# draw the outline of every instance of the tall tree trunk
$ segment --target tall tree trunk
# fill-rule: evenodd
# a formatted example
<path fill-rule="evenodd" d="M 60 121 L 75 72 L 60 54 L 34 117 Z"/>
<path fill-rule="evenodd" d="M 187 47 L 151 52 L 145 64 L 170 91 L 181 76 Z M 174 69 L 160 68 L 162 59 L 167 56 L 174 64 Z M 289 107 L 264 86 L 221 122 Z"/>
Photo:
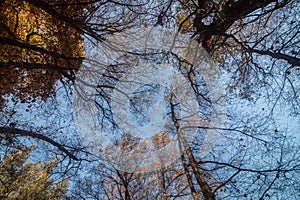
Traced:
<path fill-rule="evenodd" d="M 161 171 L 161 177 L 162 177 L 161 181 L 163 192 L 162 196 L 162 200 L 166 200 L 167 198 L 167 193 L 166 188 L 165 177 L 164 173 L 165 174 L 164 168 L 162 168 Z"/>
<path fill-rule="evenodd" d="M 184 169 L 184 173 L 187 179 L 189 188 L 190 188 L 192 196 L 194 200 L 200 200 L 197 193 L 193 183 L 192 180 L 192 178 L 189 171 L 188 166 L 185 159 L 184 154 L 181 155 L 181 159 Z M 183 152 L 182 149 L 182 147 L 180 141 L 178 140 L 179 147 L 181 152 Z"/>
<path fill-rule="evenodd" d="M 171 106 L 172 122 L 173 120 L 174 125 L 176 128 L 177 133 L 179 142 L 181 142 L 183 145 L 185 152 L 190 163 L 192 168 L 193 174 L 195 175 L 197 183 L 198 183 L 202 191 L 203 196 L 205 200 L 215 200 L 215 198 L 212 190 L 204 178 L 201 174 L 198 168 L 197 163 L 190 148 L 188 143 L 185 138 L 183 134 L 175 114 L 174 108 L 175 106 L 172 102 L 172 96 L 171 96 L 169 101 Z"/>

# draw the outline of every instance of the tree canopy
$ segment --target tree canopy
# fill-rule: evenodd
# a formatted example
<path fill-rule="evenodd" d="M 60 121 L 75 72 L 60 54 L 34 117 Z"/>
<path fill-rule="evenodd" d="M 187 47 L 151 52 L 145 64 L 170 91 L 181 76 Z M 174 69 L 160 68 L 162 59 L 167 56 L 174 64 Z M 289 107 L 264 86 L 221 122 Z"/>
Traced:
<path fill-rule="evenodd" d="M 57 162 L 57 158 L 44 162 L 39 162 L 33 163 L 32 161 L 28 161 L 33 146 L 28 146 L 20 149 L 16 149 L 8 153 L 1 159 L 0 166 L 0 178 L 1 182 L 0 193 L 1 199 L 39 199 L 43 200 L 58 199 L 62 199 L 67 191 L 68 179 L 66 178 L 56 181 L 49 177 L 51 174 L 53 169 Z"/>
<path fill-rule="evenodd" d="M 233 199 L 298 199 L 300 184 L 299 136 L 300 84 L 300 4 L 298 0 L 124 0 L 0 0 L 0 150 L 4 156 L 0 164 L 0 195 L 5 198 L 36 199 L 61 199 L 66 194 L 76 199 L 193 199 L 198 200 Z M 67 192 L 68 177 L 55 181 L 50 178 L 50 174 L 69 177 L 72 188 Z M 190 40 L 178 41 L 190 47 L 181 51 L 176 42 L 183 35 Z M 166 85 L 174 70 L 179 82 Z M 30 161 L 30 155 L 38 160 L 50 160 L 45 162 L 39 161 L 35 163 Z M 156 30 L 157 38 L 153 32 L 144 34 L 143 30 Z M 173 159 L 175 149 L 180 152 L 180 156 Z M 151 127 L 165 122 L 159 130 Z M 34 143 L 36 147 L 19 148 Z M 97 137 L 100 133 L 105 132 L 105 138 Z M 5 148 L 16 150 L 6 154 Z M 213 92 L 221 92 L 215 99 Z M 60 159 L 50 159 L 57 155 L 61 155 Z M 157 41 L 166 43 L 153 46 Z M 170 34 L 164 30 L 172 30 L 174 34 Z M 164 50 L 170 45 L 173 50 Z M 152 67 L 158 69 L 151 74 Z M 212 120 L 221 116 L 223 120 Z M 103 138 L 111 140 L 109 145 Z M 172 159 L 172 163 L 166 164 L 168 159 Z M 171 72 L 165 69 L 171 65 Z M 149 131 L 153 132 L 151 136 L 147 135 Z"/>
<path fill-rule="evenodd" d="M 84 46 L 82 37 L 80 32 L 68 24 L 57 19 L 43 10 L 25 1 L 1 1 L 1 8 L 0 12 L 1 20 L 1 30 L 0 35 L 1 55 L 0 59 L 1 63 L 1 67 L 0 71 L 1 77 L 1 95 L 13 94 L 16 99 L 29 101 L 39 97 L 46 99 L 53 91 L 56 81 L 60 79 L 63 75 L 67 75 L 73 70 L 79 69 L 81 62 L 84 57 Z M 65 11 L 69 14 L 83 16 L 84 12 L 82 8 L 75 8 Z"/>

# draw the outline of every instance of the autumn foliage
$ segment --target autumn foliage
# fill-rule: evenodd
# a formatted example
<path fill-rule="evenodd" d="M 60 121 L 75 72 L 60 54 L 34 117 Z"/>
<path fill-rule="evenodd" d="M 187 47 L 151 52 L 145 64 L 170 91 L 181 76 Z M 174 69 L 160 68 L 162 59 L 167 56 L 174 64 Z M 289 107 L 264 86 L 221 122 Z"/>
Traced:
<path fill-rule="evenodd" d="M 68 71 L 78 69 L 84 56 L 84 47 L 82 38 L 79 32 L 64 22 L 58 20 L 44 11 L 38 8 L 33 6 L 25 1 L 9 0 L 1 2 L 0 13 L 0 95 L 6 95 L 13 94 L 16 99 L 20 99 L 24 101 L 34 100 L 37 96 L 46 99 L 53 91 L 54 85 L 59 78 Z M 64 12 L 74 12 L 77 16 L 83 15 L 82 8 L 68 9 Z"/>

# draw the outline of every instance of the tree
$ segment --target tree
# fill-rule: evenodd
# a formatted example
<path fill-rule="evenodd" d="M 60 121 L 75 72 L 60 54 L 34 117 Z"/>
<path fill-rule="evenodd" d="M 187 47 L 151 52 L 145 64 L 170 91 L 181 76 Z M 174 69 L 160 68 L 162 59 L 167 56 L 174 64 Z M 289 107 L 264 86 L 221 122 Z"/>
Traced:
<path fill-rule="evenodd" d="M 54 182 L 54 179 L 50 178 L 49 177 L 59 158 L 57 158 L 44 162 L 39 161 L 35 163 L 28 161 L 33 146 L 29 146 L 27 147 L 23 147 L 20 149 L 16 149 L 6 154 L 0 163 L 0 193 L 1 199 L 39 199 L 43 200 L 58 199 L 62 199 L 67 191 L 68 177 Z"/>
<path fill-rule="evenodd" d="M 133 162 L 128 163 L 129 166 L 119 166 L 130 157 L 134 157 L 134 154 L 141 151 L 157 150 L 168 144 L 169 141 L 173 139 L 166 132 L 162 132 L 153 135 L 150 142 L 144 139 L 142 142 L 128 134 L 118 141 L 121 147 L 118 151 L 114 151 L 114 156 L 120 159 L 113 159 L 111 158 L 104 163 L 91 163 L 92 166 L 86 174 L 89 174 L 83 177 L 79 177 L 76 183 L 77 190 L 73 191 L 73 195 L 76 197 L 96 199 L 164 199 L 189 198 L 190 192 L 187 185 L 186 174 L 183 170 L 180 161 L 176 161 L 170 165 L 164 166 L 165 154 L 160 157 L 155 157 L 152 161 L 154 166 L 159 164 L 163 167 L 157 170 L 145 172 L 140 171 L 141 166 Z M 107 147 L 107 151 L 111 151 L 114 146 Z M 128 167 L 131 171 L 127 172 L 125 167 Z M 112 163 L 108 164 L 110 160 Z"/>
<path fill-rule="evenodd" d="M 25 1 L 1 1 L 0 18 L 1 18 L 0 39 L 1 50 L 0 65 L 1 86 L 0 91 L 1 95 L 7 95 L 12 94 L 16 100 L 29 101 L 39 97 L 45 100 L 54 90 L 55 83 L 63 76 L 71 77 L 72 71 L 78 69 L 84 56 L 84 47 L 81 33 L 66 23 L 57 20 L 52 16 L 41 9 L 32 5 Z M 67 13 L 84 17 L 83 7 L 77 7 L 67 11 Z"/>
<path fill-rule="evenodd" d="M 265 84 L 256 77 L 262 76 L 266 79 L 278 73 L 276 69 L 280 62 L 284 62 L 285 68 L 277 69 L 282 72 L 286 71 L 291 87 L 295 87 L 290 75 L 298 72 L 300 63 L 299 54 L 296 53 L 300 47 L 297 45 L 299 33 L 297 26 L 296 15 L 290 13 L 297 13 L 299 5 L 297 1 L 289 0 L 275 1 L 277 0 L 261 1 L 259 0 L 250 2 L 241 0 L 201 1 L 181 1 L 181 12 L 177 14 L 177 22 L 180 30 L 188 30 L 193 36 L 213 57 L 218 62 L 227 70 L 234 73 L 231 90 L 240 85 L 244 85 L 240 89 L 245 97 L 251 94 L 247 92 L 256 80 L 261 84 Z M 274 68 L 263 66 L 256 60 L 260 59 L 270 59 L 274 64 Z M 229 63 L 230 58 L 235 60 Z M 280 15 L 284 17 L 279 20 Z"/>
<path fill-rule="evenodd" d="M 194 198 L 214 199 L 218 198 L 237 199 L 245 198 L 252 199 L 261 199 L 270 197 L 281 198 L 288 196 L 292 199 L 297 199 L 295 186 L 297 185 L 299 166 L 299 159 L 295 156 L 298 152 L 298 144 L 293 142 L 293 135 L 288 135 L 288 131 L 277 121 L 278 115 L 274 113 L 275 108 L 279 110 L 279 102 L 283 105 L 289 101 L 294 108 L 285 110 L 297 121 L 299 114 L 298 110 L 299 94 L 295 89 L 299 87 L 299 76 L 297 72 L 299 67 L 299 57 L 294 50 L 299 48 L 297 44 L 299 33 L 296 23 L 296 14 L 290 16 L 286 13 L 296 13 L 299 6 L 296 1 L 251 1 L 249 5 L 246 1 L 169 1 L 179 6 L 179 13 L 177 17 L 179 29 L 183 28 L 185 32 L 190 32 L 197 41 L 201 43 L 217 62 L 221 72 L 227 70 L 230 76 L 228 100 L 230 109 L 228 111 L 228 124 L 223 127 L 214 127 L 200 126 L 196 128 L 204 131 L 212 128 L 221 132 L 224 137 L 212 153 L 204 159 L 200 156 L 199 147 L 201 143 L 200 139 L 195 141 L 191 144 L 185 146 L 185 157 L 187 164 L 182 161 L 187 177 L 191 174 L 189 179 L 191 192 L 195 194 Z M 107 72 L 99 85 L 100 96 L 105 97 L 114 88 L 114 81 L 118 81 L 123 71 L 124 66 L 116 65 L 112 70 Z M 262 100 L 265 107 L 251 113 L 245 112 L 236 113 L 237 106 L 233 105 L 245 102 L 253 105 Z M 162 22 L 161 16 L 168 19 L 174 17 L 170 5 L 159 17 L 159 22 Z M 104 107 L 99 104 L 100 109 L 107 108 L 109 113 L 109 107 Z M 177 129 L 190 128 L 176 126 Z M 279 16 L 284 16 L 281 20 L 277 20 Z M 195 82 L 191 81 L 191 85 L 196 86 Z M 105 82 L 106 78 L 112 80 Z M 250 30 L 255 29 L 255 34 Z M 184 60 L 178 60 L 184 64 Z M 263 59 L 266 63 L 260 63 Z M 294 133 L 297 126 L 294 125 Z M 186 13 L 186 18 L 182 16 Z M 132 103 L 136 99 L 132 98 Z M 112 116 L 103 114 L 102 116 Z M 278 29 L 279 24 L 282 28 Z"/>
<path fill-rule="evenodd" d="M 181 198 L 204 199 L 297 199 L 299 190 L 299 145 L 292 134 L 296 134 L 299 127 L 299 78 L 299 2 L 295 0 L 219 0 L 211 1 L 203 0 L 133 1 L 129 0 L 119 1 L 55 1 L 49 0 L 37 1 L 27 0 L 11 7 L 10 22 L 24 14 L 17 14 L 12 8 L 30 9 L 42 14 L 42 22 L 57 22 L 54 27 L 61 30 L 57 36 L 49 34 L 49 39 L 70 38 L 62 34 L 65 29 L 85 37 L 86 52 L 89 56 L 91 49 L 109 45 L 109 35 L 121 32 L 133 26 L 177 26 L 178 30 L 190 35 L 195 41 L 199 42 L 214 59 L 227 84 L 227 120 L 224 126 L 189 125 L 183 126 L 178 123 L 182 120 L 178 111 L 183 107 L 174 99 L 167 100 L 169 123 L 169 134 L 178 136 L 177 144 L 181 146 L 182 156 L 167 168 L 163 167 L 154 172 L 144 173 L 120 170 L 118 165 L 100 161 L 79 144 L 70 142 L 76 140 L 74 129 L 71 122 L 67 125 L 62 122 L 71 114 L 65 110 L 67 99 L 58 95 L 51 103 L 56 105 L 60 112 L 52 119 L 49 114 L 53 107 L 43 113 L 38 112 L 39 116 L 38 122 L 43 118 L 47 118 L 48 126 L 41 127 L 26 115 L 21 108 L 17 111 L 18 103 L 4 107 L 4 116 L 1 122 L 2 142 L 10 147 L 19 138 L 34 138 L 38 141 L 44 141 L 56 147 L 55 153 L 63 153 L 67 162 L 60 163 L 66 169 L 63 173 L 78 175 L 75 181 L 78 188 L 70 192 L 79 198 L 104 199 L 172 199 Z M 201 76 L 189 62 L 176 55 L 162 53 L 158 54 L 152 49 L 146 55 L 140 52 L 124 52 L 120 59 L 108 65 L 101 65 L 104 71 L 98 83 L 95 103 L 97 107 L 97 119 L 101 126 L 110 130 L 116 152 L 115 161 L 135 161 L 133 151 L 145 151 L 149 141 L 130 137 L 130 130 L 126 133 L 120 132 L 111 105 L 117 101 L 112 98 L 112 92 L 124 74 L 141 60 L 145 63 L 157 60 L 175 62 L 176 69 L 189 80 L 191 91 L 197 95 L 204 116 L 209 115 L 212 109 L 207 86 L 199 81 Z M 21 58 L 15 51 L 19 48 L 30 50 L 30 56 L 37 52 L 51 56 L 49 66 L 71 82 L 63 85 L 72 88 L 74 79 L 78 74 L 70 72 L 69 64 L 75 56 L 71 51 L 68 58 L 62 56 L 65 52 L 55 51 L 66 48 L 50 42 L 41 44 L 34 34 L 28 36 L 30 45 L 25 46 L 26 35 L 19 35 L 17 41 L 8 34 L 14 30 L 3 20 L 1 43 L 14 51 L 4 54 L 8 58 Z M 157 88 L 155 84 L 139 88 L 134 95 L 128 97 L 131 104 L 130 111 L 136 118 L 134 123 L 146 123 L 149 118 L 144 111 L 153 104 Z M 202 138 L 212 129 L 218 131 L 221 136 L 213 150 L 205 158 L 201 154 Z M 188 143 L 180 131 L 192 128 L 196 130 L 194 140 Z M 156 147 L 165 146 L 164 133 L 153 136 Z M 34 60 L 31 64 L 27 62 L 26 66 L 44 67 L 45 63 Z M 87 64 L 102 63 L 96 56 L 89 60 L 85 60 Z M 74 40 L 74 49 L 78 49 L 77 40 L 77 36 Z M 13 97 L 21 96 L 17 89 Z M 158 157 L 155 164 L 164 162 Z M 7 93 L 13 91 L 12 87 L 7 87 Z M 0 1 L 7 7 L 9 1 Z M 23 81 L 17 78 L 15 86 Z M 58 60 L 54 65 L 51 58 Z M 48 105 L 38 102 L 39 106 Z M 53 84 L 46 84 L 52 89 Z M 70 95 L 70 88 L 65 92 Z M 109 50 L 103 53 L 110 55 Z M 34 124 L 33 128 L 27 124 Z M 1 64 L 6 67 L 6 63 Z"/>

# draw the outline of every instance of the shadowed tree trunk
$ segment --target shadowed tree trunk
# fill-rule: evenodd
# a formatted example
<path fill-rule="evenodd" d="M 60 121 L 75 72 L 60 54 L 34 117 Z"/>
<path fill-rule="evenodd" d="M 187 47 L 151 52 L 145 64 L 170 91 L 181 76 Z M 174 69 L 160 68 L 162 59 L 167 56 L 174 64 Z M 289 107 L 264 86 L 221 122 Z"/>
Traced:
<path fill-rule="evenodd" d="M 182 143 L 184 148 L 184 152 L 181 152 L 186 154 L 189 161 L 194 175 L 198 184 L 201 189 L 201 191 L 205 200 L 215 200 L 215 197 L 212 190 L 209 186 L 205 179 L 201 174 L 198 167 L 197 163 L 191 149 L 190 148 L 188 142 L 187 142 L 183 133 L 178 122 L 178 120 L 175 115 L 175 106 L 172 102 L 172 98 L 173 96 L 171 95 L 169 102 L 171 106 L 171 113 L 173 122 L 176 129 L 179 142 L 180 143 Z"/>

